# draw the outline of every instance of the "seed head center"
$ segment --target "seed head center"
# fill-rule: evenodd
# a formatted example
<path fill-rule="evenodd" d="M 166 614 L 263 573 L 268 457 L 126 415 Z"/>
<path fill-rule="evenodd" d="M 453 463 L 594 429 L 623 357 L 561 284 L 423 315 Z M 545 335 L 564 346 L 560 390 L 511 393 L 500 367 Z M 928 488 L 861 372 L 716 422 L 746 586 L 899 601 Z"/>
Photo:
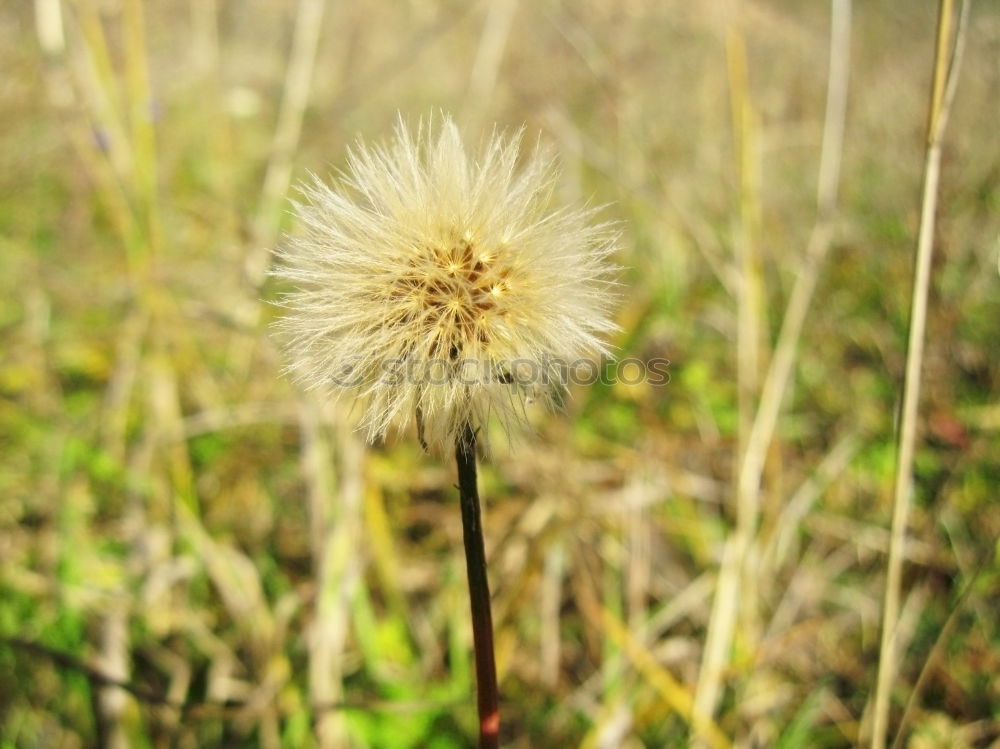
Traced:
<path fill-rule="evenodd" d="M 399 276 L 393 283 L 390 296 L 397 313 L 389 316 L 403 325 L 422 319 L 424 329 L 432 332 L 431 355 L 445 354 L 454 360 L 472 348 L 481 350 L 490 346 L 492 317 L 502 315 L 506 296 L 510 288 L 511 268 L 494 253 L 477 246 L 467 235 L 443 244 L 426 246 L 410 263 L 410 271 Z"/>
<path fill-rule="evenodd" d="M 424 281 L 420 289 L 428 306 L 437 309 L 447 308 L 454 314 L 474 319 L 494 309 L 500 296 L 504 293 L 508 284 L 509 270 L 496 262 L 493 256 L 477 247 L 472 240 L 465 237 L 445 247 L 430 248 L 425 266 Z"/>

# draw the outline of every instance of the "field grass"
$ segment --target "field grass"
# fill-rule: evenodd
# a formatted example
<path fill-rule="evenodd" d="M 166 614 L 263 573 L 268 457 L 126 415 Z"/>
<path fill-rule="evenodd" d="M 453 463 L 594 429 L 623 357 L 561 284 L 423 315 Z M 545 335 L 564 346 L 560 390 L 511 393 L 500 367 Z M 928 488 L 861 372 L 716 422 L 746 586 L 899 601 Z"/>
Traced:
<path fill-rule="evenodd" d="M 563 199 L 593 202 L 623 227 L 619 357 L 668 358 L 670 383 L 574 387 L 561 414 L 532 413 L 534 432 L 495 446 L 481 470 L 505 746 L 516 747 L 840 747 L 871 743 L 897 450 L 937 23 L 935 3 L 851 3 L 501 0 L 428 2 L 25 0 L 0 7 L 0 711 L 0 747 L 470 747 L 476 726 L 471 637 L 454 466 L 423 455 L 413 433 L 370 447 L 357 436 L 350 406 L 298 391 L 283 375 L 281 354 L 268 328 L 280 288 L 266 274 L 272 249 L 292 230 L 287 200 L 307 173 L 333 174 L 356 138 L 385 139 L 397 118 L 452 111 L 472 142 L 498 125 L 525 128 L 561 154 Z M 913 477 L 887 712 L 888 745 L 919 748 L 1000 746 L 1000 138 L 1000 5 L 982 0 L 972 7 L 958 89 L 943 141 Z M 826 91 L 843 83 L 844 109 Z M 781 336 L 789 318 L 802 333 Z"/>

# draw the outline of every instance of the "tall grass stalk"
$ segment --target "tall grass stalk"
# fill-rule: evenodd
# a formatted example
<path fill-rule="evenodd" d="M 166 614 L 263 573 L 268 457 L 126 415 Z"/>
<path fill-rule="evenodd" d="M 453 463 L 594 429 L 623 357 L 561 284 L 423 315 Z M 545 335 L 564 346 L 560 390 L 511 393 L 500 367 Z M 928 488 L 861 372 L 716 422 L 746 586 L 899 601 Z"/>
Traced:
<path fill-rule="evenodd" d="M 292 45 L 284 83 L 282 98 L 254 224 L 255 245 L 247 259 L 247 270 L 250 281 L 255 285 L 262 283 L 269 263 L 270 253 L 278 234 L 281 213 L 291 180 L 293 158 L 300 138 L 305 111 L 309 98 L 320 34 L 326 4 L 325 0 L 300 0 L 298 5 Z"/>
<path fill-rule="evenodd" d="M 350 631 L 350 602 L 363 576 L 364 555 L 359 551 L 356 540 L 361 531 L 365 456 L 364 446 L 340 419 L 333 426 L 337 439 L 332 445 L 324 423 L 318 418 L 319 404 L 306 393 L 300 406 L 301 456 L 302 473 L 307 486 L 311 552 L 316 586 L 316 602 L 308 640 L 308 692 L 315 723 L 317 744 L 322 749 L 344 746 L 347 739 L 343 713 L 334 707 L 343 700 L 344 655 Z M 331 455 L 339 455 L 339 474 L 335 475 Z"/>
<path fill-rule="evenodd" d="M 755 241 L 759 220 L 759 180 L 755 178 L 754 158 L 758 155 L 754 115 L 748 87 L 746 49 L 741 28 L 735 23 L 726 30 L 726 55 L 732 124 L 739 184 L 740 220 L 736 238 L 736 251 L 739 268 L 739 284 L 737 290 L 737 375 L 740 455 L 747 449 L 761 355 L 760 336 L 762 277 Z M 733 631 L 739 612 L 739 578 L 752 529 L 756 524 L 757 506 L 738 500 L 736 507 L 736 528 L 725 543 L 693 704 L 692 724 L 698 737 L 702 723 L 713 716 L 718 703 L 733 637 Z"/>
<path fill-rule="evenodd" d="M 920 219 L 913 285 L 901 416 L 898 435 L 896 472 L 893 500 L 893 512 L 882 619 L 882 628 L 875 696 L 871 746 L 875 749 L 884 749 L 889 725 L 890 693 L 896 674 L 898 656 L 895 636 L 900 608 L 902 565 L 905 551 L 906 532 L 913 492 L 913 472 L 918 412 L 938 188 L 940 177 L 941 143 L 955 91 L 968 21 L 970 2 L 963 2 L 957 31 L 952 35 L 954 0 L 941 0 L 939 7 L 934 72 L 930 103 Z"/>
<path fill-rule="evenodd" d="M 845 127 L 849 69 L 851 0 L 834 0 L 832 4 L 827 96 L 817 193 L 817 217 L 787 305 L 775 350 L 761 387 L 759 402 L 747 427 L 748 435 L 743 442 L 736 491 L 737 526 L 724 551 L 694 706 L 696 716 L 712 717 L 718 702 L 723 672 L 732 643 L 735 625 L 742 608 L 755 606 L 756 588 L 751 584 L 756 576 L 748 568 L 760 515 L 760 489 L 765 460 L 773 438 L 782 403 L 791 378 L 803 326 L 825 258 L 833 241 L 839 178 Z M 758 347 L 744 339 L 757 336 L 758 322 L 751 329 L 744 322 L 758 319 L 751 301 L 760 297 L 755 291 L 740 292 L 740 365 L 741 399 L 755 377 Z M 740 95 L 733 94 L 742 105 L 734 105 L 734 123 L 749 128 L 745 70 L 738 66 L 729 79 Z M 744 264 L 741 287 L 755 287 L 760 279 L 749 259 Z M 744 198 L 743 221 L 747 225 L 753 217 Z M 740 58 L 741 43 L 732 43 L 730 57 Z M 739 138 L 743 151 L 748 135 Z M 747 157 L 744 153 L 740 160 L 746 170 Z"/>

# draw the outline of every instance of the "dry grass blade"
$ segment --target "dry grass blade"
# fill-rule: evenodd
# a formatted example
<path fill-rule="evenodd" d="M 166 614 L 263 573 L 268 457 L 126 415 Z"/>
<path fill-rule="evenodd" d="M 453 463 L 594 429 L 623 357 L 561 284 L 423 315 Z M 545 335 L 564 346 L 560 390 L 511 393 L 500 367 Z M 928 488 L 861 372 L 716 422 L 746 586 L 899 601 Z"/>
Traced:
<path fill-rule="evenodd" d="M 624 651 L 633 664 L 660 695 L 667 705 L 689 723 L 705 743 L 714 749 L 725 749 L 731 746 L 731 742 L 713 720 L 704 718 L 694 710 L 694 700 L 690 691 L 657 662 L 655 658 L 649 651 L 636 641 L 625 626 L 606 609 L 602 607 L 599 612 L 601 626 L 608 638 L 619 648 Z"/>
<path fill-rule="evenodd" d="M 250 281 L 256 287 L 263 281 L 269 259 L 269 255 L 277 237 L 281 209 L 291 181 L 293 157 L 301 134 L 303 120 L 308 102 L 326 0 L 299 0 L 292 46 L 285 80 L 282 100 L 260 197 L 254 228 L 255 245 L 247 261 L 247 270 Z"/>
<path fill-rule="evenodd" d="M 336 424 L 339 439 L 334 450 L 317 415 L 317 404 L 310 398 L 302 403 L 300 413 L 303 473 L 308 487 L 311 545 L 316 586 L 316 599 L 309 641 L 309 697 L 315 716 L 318 745 L 323 749 L 342 746 L 347 739 L 342 712 L 329 708 L 343 700 L 344 653 L 349 632 L 350 600 L 358 584 L 365 563 L 355 543 L 361 528 L 363 481 L 363 448 L 341 422 Z M 335 451 L 341 468 L 339 497 L 331 463 Z"/>
<path fill-rule="evenodd" d="M 484 114 L 487 110 L 496 85 L 518 0 L 494 0 L 490 5 L 485 18 L 475 59 L 470 72 L 467 99 L 467 119 L 478 130 L 481 126 Z"/>
<path fill-rule="evenodd" d="M 810 237 L 784 316 L 774 355 L 761 388 L 760 399 L 751 421 L 740 420 L 746 426 L 736 489 L 737 527 L 728 541 L 724 552 L 696 695 L 696 710 L 705 715 L 713 715 L 718 701 L 724 667 L 741 607 L 752 609 L 756 604 L 755 576 L 746 574 L 747 557 L 753 545 L 759 519 L 761 481 L 766 456 L 771 445 L 782 403 L 792 374 L 801 333 L 822 265 L 833 239 L 835 211 L 846 115 L 849 64 L 851 0 L 836 0 L 832 6 L 830 52 L 826 112 L 817 193 L 817 220 Z M 740 396 L 756 385 L 757 347 L 753 342 L 759 331 L 753 299 L 758 299 L 753 262 L 744 263 L 740 308 Z M 734 81 L 743 81 L 743 75 L 732 75 Z M 753 215 L 747 208 L 744 215 Z"/>
<path fill-rule="evenodd" d="M 742 456 L 752 448 L 751 426 L 759 374 L 761 353 L 762 273 L 755 241 L 759 235 L 759 179 L 755 161 L 758 157 L 756 123 L 748 89 L 746 52 L 742 29 L 733 22 L 726 30 L 726 58 L 729 77 L 731 114 L 740 183 L 740 222 L 736 245 L 740 271 L 737 295 L 737 377 L 739 424 L 739 451 Z M 714 716 L 720 695 L 736 621 L 740 611 L 738 591 L 742 569 L 757 521 L 759 503 L 756 494 L 739 494 L 736 499 L 736 528 L 725 543 L 694 701 L 694 714 L 705 720 Z"/>
<path fill-rule="evenodd" d="M 958 77 L 971 3 L 967 0 L 963 3 L 957 31 L 952 38 L 953 0 L 940 0 L 937 43 L 929 119 L 923 190 L 912 297 L 901 417 L 898 436 L 898 446 L 890 548 L 888 558 L 879 663 L 874 702 L 872 749 L 884 749 L 889 721 L 890 693 L 895 678 L 898 654 L 896 632 L 900 601 L 905 539 L 913 490 L 913 470 L 922 366 L 936 213 L 941 163 L 941 143 Z"/>

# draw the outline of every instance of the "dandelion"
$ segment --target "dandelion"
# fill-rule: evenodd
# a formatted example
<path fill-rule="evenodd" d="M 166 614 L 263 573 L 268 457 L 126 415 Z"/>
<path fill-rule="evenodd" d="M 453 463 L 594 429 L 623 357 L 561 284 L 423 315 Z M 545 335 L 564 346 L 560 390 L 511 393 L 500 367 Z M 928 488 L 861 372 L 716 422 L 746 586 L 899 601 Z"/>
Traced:
<path fill-rule="evenodd" d="M 305 200 L 295 206 L 304 231 L 281 251 L 278 275 L 297 286 L 281 302 L 288 312 L 278 325 L 287 333 L 291 373 L 306 387 L 353 393 L 362 405 L 362 425 L 372 442 L 417 420 L 427 446 L 435 452 L 450 450 L 467 425 L 481 431 L 493 416 L 506 429 L 523 420 L 528 399 L 550 404 L 564 376 L 559 364 L 606 353 L 601 337 L 612 329 L 607 258 L 616 236 L 607 224 L 591 224 L 593 210 L 565 208 L 550 210 L 557 173 L 553 160 L 536 149 L 519 169 L 519 137 L 492 136 L 475 160 L 465 151 L 456 124 L 446 116 L 437 128 L 421 124 L 414 136 L 401 122 L 391 145 L 372 148 L 360 143 L 349 155 L 347 172 L 334 188 L 316 179 L 303 189 Z"/>
<path fill-rule="evenodd" d="M 445 116 L 438 126 L 421 124 L 413 135 L 401 121 L 392 144 L 376 147 L 359 144 L 349 155 L 347 171 L 333 188 L 314 178 L 295 210 L 305 230 L 281 249 L 278 275 L 295 286 L 281 301 L 287 312 L 279 324 L 287 336 L 291 371 L 306 387 L 352 391 L 362 405 L 362 424 L 372 441 L 415 420 L 423 446 L 438 453 L 453 447 L 457 465 L 472 618 L 478 692 L 480 747 L 498 746 L 499 715 L 489 591 L 476 474 L 477 436 L 494 416 L 506 430 L 524 419 L 526 401 L 535 398 L 551 405 L 557 387 L 565 381 L 564 363 L 607 353 L 601 337 L 613 330 L 609 255 L 614 248 L 615 234 L 607 224 L 592 223 L 593 209 L 552 207 L 557 174 L 553 159 L 536 149 L 520 163 L 520 136 L 493 135 L 474 159 L 466 152 L 454 122 Z"/>

